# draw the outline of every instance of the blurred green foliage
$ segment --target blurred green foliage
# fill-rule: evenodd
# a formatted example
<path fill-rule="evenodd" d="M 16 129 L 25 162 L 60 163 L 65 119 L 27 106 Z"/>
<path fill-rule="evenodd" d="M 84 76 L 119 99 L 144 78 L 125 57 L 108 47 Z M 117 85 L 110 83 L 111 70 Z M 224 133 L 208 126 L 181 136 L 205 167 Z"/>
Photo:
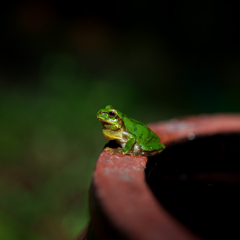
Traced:
<path fill-rule="evenodd" d="M 101 133 L 101 125 L 97 120 L 95 116 L 98 110 L 108 104 L 112 104 L 120 109 L 130 110 L 130 116 L 138 115 L 145 119 L 158 119 L 162 114 L 155 110 L 153 114 L 150 113 L 156 105 L 149 106 L 145 104 L 140 108 L 138 101 L 145 101 L 145 94 L 138 96 L 140 91 L 145 92 L 141 89 L 135 90 L 135 85 L 121 73 L 111 73 L 100 78 L 93 77 L 89 74 L 77 73 L 78 68 L 76 60 L 72 56 L 64 54 L 56 54 L 55 56 L 47 57 L 47 61 L 43 58 L 40 84 L 34 89 L 27 87 L 7 87 L 1 89 L 0 99 L 1 103 L 0 107 L 1 117 L 0 153 L 1 163 L 0 173 L 1 211 L 0 219 L 2 223 L 0 233 L 1 239 L 67 239 L 75 237 L 86 223 L 88 218 L 87 193 L 91 179 L 91 174 L 98 156 L 106 142 Z M 145 114 L 152 114 L 149 116 L 145 117 Z"/>
<path fill-rule="evenodd" d="M 1 46 L 0 67 L 0 239 L 9 240 L 73 239 L 86 224 L 89 218 L 87 199 L 89 185 L 96 160 L 107 140 L 102 137 L 101 125 L 96 118 L 96 111 L 110 104 L 130 116 L 146 123 L 163 120 L 182 115 L 221 112 L 238 112 L 240 107 L 239 82 L 240 72 L 239 47 L 231 48 L 231 38 L 235 33 L 234 29 L 221 25 L 220 16 L 231 13 L 231 7 L 206 7 L 208 3 L 193 2 L 187 1 L 181 5 L 166 6 L 166 1 L 162 1 L 160 8 L 146 7 L 141 3 L 130 2 L 129 5 L 119 4 L 112 13 L 106 10 L 103 6 L 87 4 L 80 8 L 72 3 L 62 5 L 54 1 L 20 1 L 12 5 L 5 3 L 5 12 L 1 17 L 2 37 L 0 41 Z M 226 18 L 225 23 L 230 26 L 234 25 L 234 18 Z"/>

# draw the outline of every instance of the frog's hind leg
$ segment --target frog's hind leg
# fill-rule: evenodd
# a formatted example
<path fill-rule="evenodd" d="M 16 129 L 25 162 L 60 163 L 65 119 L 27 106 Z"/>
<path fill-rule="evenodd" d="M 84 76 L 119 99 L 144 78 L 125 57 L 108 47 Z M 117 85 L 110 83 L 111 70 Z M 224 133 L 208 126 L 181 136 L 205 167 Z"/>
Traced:
<path fill-rule="evenodd" d="M 132 151 L 134 155 L 142 155 L 141 148 L 138 142 L 135 142 L 135 143 L 132 148 Z"/>
<path fill-rule="evenodd" d="M 127 154 L 133 156 L 137 156 L 142 155 L 141 148 L 139 144 L 135 141 L 132 145 L 130 149 L 127 151 L 123 152 L 123 154 Z"/>

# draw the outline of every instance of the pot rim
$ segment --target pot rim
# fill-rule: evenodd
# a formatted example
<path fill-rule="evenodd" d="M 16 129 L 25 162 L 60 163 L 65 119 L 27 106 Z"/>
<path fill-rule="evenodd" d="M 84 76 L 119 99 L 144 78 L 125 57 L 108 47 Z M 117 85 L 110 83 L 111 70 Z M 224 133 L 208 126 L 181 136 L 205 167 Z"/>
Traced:
<path fill-rule="evenodd" d="M 150 188 L 146 183 L 144 170 L 147 162 L 147 158 L 117 154 L 113 155 L 109 154 L 109 151 L 104 150 L 100 155 L 97 161 L 93 176 L 90 194 L 90 208 L 91 220 L 94 231 L 98 239 L 108 239 L 151 240 L 159 239 L 180 240 L 191 240 L 202 239 L 196 235 L 183 225 L 168 212 L 155 197 Z M 152 123 L 148 125 L 161 139 L 163 144 L 168 146 L 179 141 L 191 141 L 200 136 L 212 136 L 217 134 L 232 133 L 240 132 L 240 114 L 215 114 L 213 115 L 201 115 L 178 118 L 163 122 Z"/>

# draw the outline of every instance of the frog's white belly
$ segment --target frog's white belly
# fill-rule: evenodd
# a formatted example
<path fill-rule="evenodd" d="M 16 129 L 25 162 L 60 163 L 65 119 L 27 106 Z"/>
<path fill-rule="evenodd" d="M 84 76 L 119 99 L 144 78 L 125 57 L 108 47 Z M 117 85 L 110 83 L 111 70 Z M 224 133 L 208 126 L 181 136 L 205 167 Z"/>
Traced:
<path fill-rule="evenodd" d="M 121 138 L 116 139 L 117 143 L 123 148 L 125 147 L 126 143 L 128 140 L 126 136 L 128 133 L 125 131 L 123 131 L 121 135 Z"/>
<path fill-rule="evenodd" d="M 123 149 L 125 147 L 126 143 L 126 141 L 121 140 L 117 139 L 116 141 Z"/>

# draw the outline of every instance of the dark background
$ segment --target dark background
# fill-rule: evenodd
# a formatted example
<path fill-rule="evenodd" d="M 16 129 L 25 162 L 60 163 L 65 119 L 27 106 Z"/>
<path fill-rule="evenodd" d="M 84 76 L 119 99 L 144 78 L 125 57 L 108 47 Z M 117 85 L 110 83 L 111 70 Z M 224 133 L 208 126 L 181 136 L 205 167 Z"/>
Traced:
<path fill-rule="evenodd" d="M 87 202 L 88 189 L 96 160 L 107 140 L 103 138 L 101 131 L 102 127 L 96 118 L 96 111 L 110 104 L 130 116 L 146 123 L 165 120 L 179 116 L 204 113 L 227 112 L 238 112 L 240 108 L 240 80 L 239 7 L 232 1 L 189 1 L 161 1 L 157 2 L 131 1 L 117 1 L 107 5 L 103 2 L 43 1 L 15 1 L 1 3 L 0 26 L 0 189 L 0 239 L 9 240 L 73 239 L 85 225 L 89 217 Z"/>

